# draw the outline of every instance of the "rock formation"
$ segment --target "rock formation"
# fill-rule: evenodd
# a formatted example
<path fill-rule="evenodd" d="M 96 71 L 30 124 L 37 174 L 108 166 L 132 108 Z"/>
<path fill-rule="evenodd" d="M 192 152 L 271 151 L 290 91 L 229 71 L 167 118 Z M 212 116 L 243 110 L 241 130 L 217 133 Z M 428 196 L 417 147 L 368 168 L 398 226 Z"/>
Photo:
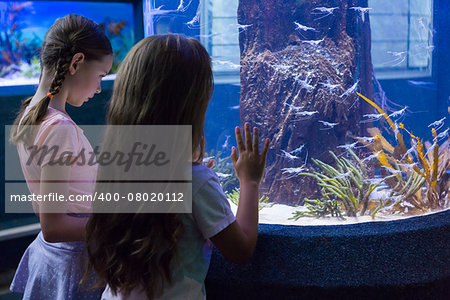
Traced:
<path fill-rule="evenodd" d="M 355 142 L 354 136 L 362 136 L 366 135 L 360 121 L 368 106 L 362 105 L 352 88 L 372 98 L 371 78 L 372 74 L 372 66 L 370 56 L 370 27 L 368 13 L 363 13 L 353 7 L 367 7 L 367 0 L 296 0 L 240 0 L 238 11 L 238 20 L 240 25 L 250 25 L 241 30 L 240 36 L 241 64 L 241 81 L 240 116 L 242 124 L 248 121 L 253 126 L 258 126 L 261 137 L 268 137 L 272 140 L 267 160 L 265 177 L 261 185 L 261 193 L 269 196 L 271 202 L 295 204 L 302 204 L 304 197 L 313 197 L 317 195 L 317 184 L 308 176 L 295 176 L 287 180 L 292 174 L 283 173 L 284 168 L 303 167 L 311 172 L 314 167 L 311 157 L 330 163 L 332 162 L 329 150 L 337 151 L 336 146 Z"/>

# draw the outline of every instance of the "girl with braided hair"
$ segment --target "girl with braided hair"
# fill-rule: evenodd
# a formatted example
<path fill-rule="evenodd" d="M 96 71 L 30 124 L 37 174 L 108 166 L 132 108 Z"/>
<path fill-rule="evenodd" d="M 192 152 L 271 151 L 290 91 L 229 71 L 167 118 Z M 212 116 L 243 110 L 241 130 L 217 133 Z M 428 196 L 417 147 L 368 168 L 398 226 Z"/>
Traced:
<path fill-rule="evenodd" d="M 101 28 L 95 22 L 82 16 L 72 14 L 56 20 L 45 35 L 40 54 L 41 74 L 38 89 L 33 96 L 24 101 L 10 133 L 10 139 L 17 147 L 23 172 L 30 192 L 37 195 L 48 195 L 52 193 L 68 196 L 75 194 L 93 194 L 98 165 L 72 163 L 66 165 L 54 164 L 50 156 L 32 157 L 29 144 L 51 148 L 56 145 L 59 153 L 69 152 L 78 156 L 79 151 L 91 152 L 92 147 L 82 131 L 70 117 L 65 110 L 66 103 L 78 107 L 101 91 L 101 79 L 109 73 L 113 61 L 111 44 Z M 23 299 L 98 299 L 102 291 L 89 289 L 90 284 L 83 286 L 78 284 L 85 269 L 85 228 L 90 212 L 89 204 L 58 202 L 33 202 L 33 208 L 40 221 L 41 231 L 25 252 L 21 260 L 10 288 L 14 292 L 23 293 Z M 95 280 L 92 273 L 91 280 Z"/>

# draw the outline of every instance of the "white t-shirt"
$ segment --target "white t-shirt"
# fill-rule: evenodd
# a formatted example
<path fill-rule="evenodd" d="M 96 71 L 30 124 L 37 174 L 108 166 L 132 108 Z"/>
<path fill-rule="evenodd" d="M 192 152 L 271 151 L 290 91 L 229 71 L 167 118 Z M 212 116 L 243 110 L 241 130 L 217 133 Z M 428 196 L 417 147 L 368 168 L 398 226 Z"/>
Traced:
<path fill-rule="evenodd" d="M 199 164 L 193 164 L 192 169 L 192 214 L 182 214 L 182 219 L 185 226 L 185 233 L 178 245 L 178 253 L 181 260 L 182 270 L 173 271 L 174 284 L 170 287 L 165 289 L 162 297 L 158 298 L 162 300 L 171 299 L 189 299 L 193 300 L 202 299 L 206 299 L 204 282 L 209 267 L 212 249 L 212 244 L 209 238 L 220 232 L 235 221 L 235 217 L 231 209 L 228 201 L 220 185 L 219 180 L 215 172 L 203 165 Z M 119 294 L 114 297 L 108 285 L 102 295 L 102 300 L 116 300 L 120 299 L 127 300 L 138 300 L 147 299 L 143 290 L 134 290 L 131 294 L 126 296 Z"/>

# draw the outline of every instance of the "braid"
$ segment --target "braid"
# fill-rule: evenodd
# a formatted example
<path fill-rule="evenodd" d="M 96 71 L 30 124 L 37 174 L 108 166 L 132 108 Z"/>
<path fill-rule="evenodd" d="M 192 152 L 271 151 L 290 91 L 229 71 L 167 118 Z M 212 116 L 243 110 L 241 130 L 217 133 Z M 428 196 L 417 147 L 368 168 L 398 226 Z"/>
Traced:
<path fill-rule="evenodd" d="M 65 76 L 69 68 L 71 60 L 72 60 L 72 52 L 66 52 L 65 56 L 60 56 L 60 57 L 57 62 L 56 67 L 55 74 L 52 81 L 49 92 L 51 95 L 55 95 L 59 93 L 60 89 L 65 78 Z"/>
<path fill-rule="evenodd" d="M 16 145 L 20 140 L 26 144 L 30 144 L 30 139 L 33 134 L 34 128 L 26 125 L 37 125 L 44 117 L 51 99 L 54 95 L 58 94 L 70 65 L 73 55 L 66 50 L 60 52 L 61 54 L 56 63 L 55 74 L 52 81 L 48 95 L 39 101 L 38 104 L 31 108 L 28 114 L 24 118 L 22 124 L 23 126 L 16 132 L 17 128 L 13 125 L 10 135 L 10 141 Z M 29 105 L 31 98 L 29 98 L 22 104 L 21 113 L 15 120 L 14 125 L 17 125 L 25 109 L 25 107 Z"/>

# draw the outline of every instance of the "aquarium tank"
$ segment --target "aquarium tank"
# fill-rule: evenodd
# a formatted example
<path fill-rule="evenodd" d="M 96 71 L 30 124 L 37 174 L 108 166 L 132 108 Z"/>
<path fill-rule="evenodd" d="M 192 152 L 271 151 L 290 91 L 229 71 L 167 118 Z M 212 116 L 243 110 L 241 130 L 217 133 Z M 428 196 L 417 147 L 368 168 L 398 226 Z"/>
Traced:
<path fill-rule="evenodd" d="M 0 1 L 1 23 L 0 43 L 1 47 L 0 64 L 0 86 L 36 83 L 40 74 L 39 59 L 39 52 L 45 33 L 57 18 L 70 14 L 81 14 L 97 22 L 105 31 L 112 44 L 114 55 L 114 61 L 111 71 L 113 75 L 117 70 L 118 66 L 129 50 L 136 42 L 133 6 L 133 2 L 103 2 L 73 1 Z"/>
<path fill-rule="evenodd" d="M 234 210 L 239 198 L 239 183 L 230 160 L 231 147 L 236 146 L 234 128 L 247 122 L 259 128 L 261 137 L 271 138 L 264 179 L 260 187 L 260 223 L 293 224 L 333 224 L 396 219 L 448 209 L 450 150 L 449 145 L 450 75 L 445 69 L 449 62 L 449 28 L 445 26 L 450 8 L 441 0 L 309 0 L 270 1 L 266 0 L 182 0 L 170 1 L 148 0 L 144 2 L 144 21 L 145 35 L 179 33 L 199 39 L 211 55 L 215 84 L 215 91 L 207 112 L 206 125 L 206 161 L 215 159 L 215 170 Z"/>
<path fill-rule="evenodd" d="M 205 123 L 206 147 L 205 162 L 215 159 L 214 169 L 234 211 L 239 200 L 239 183 L 230 160 L 231 147 L 236 145 L 234 128 L 248 122 L 259 129 L 260 137 L 271 139 L 264 177 L 260 187 L 259 223 L 292 224 L 341 224 L 370 221 L 380 221 L 431 213 L 448 208 L 450 150 L 449 145 L 450 75 L 446 68 L 450 64 L 448 19 L 450 12 L 446 0 L 269 0 L 145 0 L 141 1 L 0 1 L 2 25 L 0 29 L 0 101 L 8 101 L 9 96 L 32 94 L 39 77 L 39 50 L 44 34 L 57 17 L 72 13 L 82 14 L 102 25 L 113 45 L 115 60 L 108 80 L 112 84 L 117 67 L 130 48 L 143 37 L 158 34 L 177 33 L 198 39 L 211 55 L 215 87 L 208 109 Z M 19 217 L 2 214 L 1 225 Z M 105 110 L 100 104 L 95 111 Z"/>

